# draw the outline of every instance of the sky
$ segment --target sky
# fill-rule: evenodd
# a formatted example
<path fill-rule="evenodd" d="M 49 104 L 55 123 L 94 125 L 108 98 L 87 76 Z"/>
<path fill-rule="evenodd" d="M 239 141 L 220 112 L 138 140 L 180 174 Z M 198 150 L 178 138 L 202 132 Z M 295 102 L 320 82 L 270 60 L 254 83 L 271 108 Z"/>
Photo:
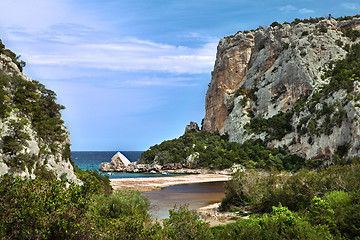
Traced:
<path fill-rule="evenodd" d="M 238 32 L 268 26 L 275 21 L 282 23 L 286 21 L 290 22 L 297 18 L 324 17 L 330 14 L 335 17 L 360 14 L 360 2 L 356 0 L 343 1 L 325 0 L 304 0 L 300 1 L 270 0 L 258 1 L 250 0 L 76 0 L 0 0 L 0 38 L 7 47 L 19 55 L 27 64 L 23 72 L 29 77 L 39 81 L 57 93 L 57 102 L 67 107 L 61 114 L 69 131 L 73 151 L 87 151 L 146 150 L 151 146 L 182 135 L 187 124 L 191 121 L 195 121 L 200 125 L 202 119 L 205 115 L 205 96 L 214 65 L 217 45 L 220 39 Z"/>

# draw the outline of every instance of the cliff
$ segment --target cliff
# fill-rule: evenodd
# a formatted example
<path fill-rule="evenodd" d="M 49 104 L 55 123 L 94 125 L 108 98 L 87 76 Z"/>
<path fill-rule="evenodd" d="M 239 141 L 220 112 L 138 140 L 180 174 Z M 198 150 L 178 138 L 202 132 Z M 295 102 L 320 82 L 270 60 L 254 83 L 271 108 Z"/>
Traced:
<path fill-rule="evenodd" d="M 78 183 L 80 182 L 74 173 L 71 159 L 69 133 L 63 124 L 60 112 L 64 107 L 56 103 L 56 94 L 40 83 L 29 78 L 22 73 L 22 69 L 26 64 L 22 61 L 18 61 L 19 57 L 4 46 L 0 39 L 0 81 L 1 85 L 0 90 L 0 175 L 9 174 L 18 175 L 31 178 L 40 177 L 48 179 L 53 178 L 66 178 Z"/>
<path fill-rule="evenodd" d="M 210 132 L 218 132 L 222 134 L 228 134 L 230 141 L 241 143 L 251 139 L 262 139 L 269 148 L 281 147 L 292 153 L 308 159 L 331 159 L 335 157 L 351 157 L 360 156 L 360 130 L 359 126 L 360 106 L 360 66 L 359 42 L 360 18 L 357 17 L 337 19 L 313 19 L 301 21 L 297 19 L 292 23 L 279 24 L 275 22 L 270 27 L 260 28 L 254 31 L 239 32 L 220 41 L 218 45 L 216 60 L 211 81 L 206 96 L 206 113 L 203 123 L 203 129 Z"/>

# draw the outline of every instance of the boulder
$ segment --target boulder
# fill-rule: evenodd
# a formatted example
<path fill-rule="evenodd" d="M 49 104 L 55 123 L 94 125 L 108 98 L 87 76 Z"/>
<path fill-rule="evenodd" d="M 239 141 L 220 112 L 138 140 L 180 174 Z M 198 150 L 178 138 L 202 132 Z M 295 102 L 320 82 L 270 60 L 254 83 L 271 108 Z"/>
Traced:
<path fill-rule="evenodd" d="M 117 152 L 112 158 L 110 163 L 104 162 L 99 165 L 99 170 L 102 171 L 107 172 L 126 171 L 127 168 L 131 163 L 124 155 L 119 152 Z"/>
<path fill-rule="evenodd" d="M 186 126 L 185 130 L 185 134 L 191 131 L 195 131 L 196 132 L 200 131 L 198 124 L 195 122 L 191 121 L 189 125 Z"/>

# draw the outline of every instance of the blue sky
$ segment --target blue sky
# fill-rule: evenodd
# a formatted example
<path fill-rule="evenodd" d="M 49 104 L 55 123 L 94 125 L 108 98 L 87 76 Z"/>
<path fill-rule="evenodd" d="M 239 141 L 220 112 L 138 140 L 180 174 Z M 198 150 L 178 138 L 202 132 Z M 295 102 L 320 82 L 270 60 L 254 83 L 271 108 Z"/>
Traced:
<path fill-rule="evenodd" d="M 273 22 L 290 22 L 296 18 L 323 17 L 331 13 L 334 17 L 359 14 L 360 6 L 359 0 L 339 1 L 310 0 L 294 1 L 274 0 L 270 1 L 236 0 L 107 0 L 1 0 L 0 31 L 0 38 L 6 46 L 21 56 L 28 63 L 23 73 L 41 82 L 58 94 L 58 102 L 66 106 L 62 114 L 69 131 L 73 150 L 144 150 L 164 140 L 176 138 L 183 134 L 185 126 L 191 121 L 200 123 L 205 114 L 205 95 L 214 64 L 217 44 L 220 39 L 241 30 L 255 29 L 260 26 L 268 26 Z"/>

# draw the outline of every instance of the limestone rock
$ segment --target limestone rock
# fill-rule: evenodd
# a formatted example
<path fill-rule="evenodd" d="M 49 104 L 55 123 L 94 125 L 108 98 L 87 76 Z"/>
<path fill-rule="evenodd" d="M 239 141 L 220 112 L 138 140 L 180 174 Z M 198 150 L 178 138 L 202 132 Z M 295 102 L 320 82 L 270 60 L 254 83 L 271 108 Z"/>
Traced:
<path fill-rule="evenodd" d="M 0 175 L 9 174 L 30 178 L 35 178 L 37 174 L 49 172 L 54 174 L 57 179 L 66 178 L 78 184 L 83 184 L 74 173 L 71 161 L 70 148 L 69 132 L 63 124 L 59 112 L 56 120 L 58 120 L 57 129 L 62 134 L 58 134 L 58 138 L 54 138 L 50 141 L 46 135 L 57 134 L 52 132 L 44 134 L 38 131 L 34 124 L 33 112 L 28 112 L 32 103 L 44 98 L 48 101 L 55 100 L 55 93 L 47 89 L 42 85 L 23 74 L 13 59 L 2 53 L 0 48 L 0 74 L 7 76 L 10 84 L 8 86 L 2 85 L 1 89 L 6 96 L 5 99 L 7 108 L 4 115 L 0 119 Z M 28 110 L 20 109 L 13 100 L 19 84 L 23 84 L 21 87 L 25 89 L 25 85 L 30 86 L 36 90 L 27 97 L 31 98 L 31 94 L 37 95 L 31 99 L 26 99 Z M 13 146 L 18 145 L 17 149 L 9 147 L 4 149 L 5 143 L 8 139 L 13 140 Z"/>
<path fill-rule="evenodd" d="M 346 94 L 340 90 L 322 99 L 315 111 L 319 111 L 325 106 L 337 106 L 333 111 L 338 112 L 345 108 L 346 118 L 328 133 L 300 133 L 301 121 L 307 118 L 311 118 L 314 113 L 308 106 L 316 92 L 329 82 L 329 78 L 323 78 L 324 71 L 329 69 L 330 63 L 344 58 L 347 53 L 346 45 L 351 45 L 359 42 L 359 40 L 353 41 L 342 33 L 344 29 L 360 30 L 360 18 L 355 18 L 351 20 L 338 21 L 334 19 L 325 19 L 315 23 L 284 24 L 280 26 L 262 28 L 247 33 L 239 32 L 232 36 L 222 39 L 218 45 L 216 60 L 205 102 L 206 113 L 203 124 L 203 129 L 210 132 L 228 133 L 230 141 L 242 143 L 247 140 L 260 138 L 264 140 L 267 136 L 267 132 L 255 133 L 247 130 L 245 126 L 254 118 L 260 117 L 264 119 L 269 119 L 281 113 L 285 113 L 295 109 L 297 101 L 307 98 L 305 106 L 298 114 L 294 114 L 291 119 L 291 124 L 294 130 L 280 139 L 275 139 L 268 143 L 268 147 L 285 147 L 291 152 L 310 159 L 332 156 L 340 146 L 348 146 L 348 151 L 346 157 L 360 156 L 360 130 L 357 119 L 360 117 L 359 100 L 347 100 Z M 327 120 L 323 118 L 315 119 L 315 126 L 322 126 Z M 354 91 L 358 91 L 360 83 L 354 82 Z"/>
<path fill-rule="evenodd" d="M 131 163 L 124 155 L 119 152 L 117 152 L 112 158 L 110 163 L 104 162 L 100 164 L 99 169 L 101 171 L 107 172 L 120 171 L 124 171 Z"/>
<path fill-rule="evenodd" d="M 191 121 L 189 125 L 186 126 L 185 130 L 185 134 L 191 131 L 195 131 L 196 132 L 200 131 L 198 124 L 195 122 Z"/>

